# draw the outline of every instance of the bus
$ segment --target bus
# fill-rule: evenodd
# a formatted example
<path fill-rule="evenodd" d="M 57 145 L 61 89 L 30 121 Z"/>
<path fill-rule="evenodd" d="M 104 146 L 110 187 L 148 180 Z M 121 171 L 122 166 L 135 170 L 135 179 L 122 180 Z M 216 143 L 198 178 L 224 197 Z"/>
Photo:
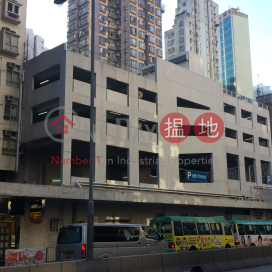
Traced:
<path fill-rule="evenodd" d="M 272 245 L 272 220 L 253 221 L 249 220 L 230 220 L 228 221 L 234 234 L 235 241 L 235 245 L 238 247 L 256 246 L 271 245 Z"/>
<path fill-rule="evenodd" d="M 225 248 L 231 248 L 235 247 L 234 241 L 234 237 L 229 224 L 223 217 L 192 217 L 170 216 L 166 216 L 164 217 L 159 217 L 155 218 L 150 221 L 150 225 L 156 229 L 160 233 L 165 236 L 165 240 L 167 244 L 167 252 L 171 252 L 195 250 L 203 250 Z"/>

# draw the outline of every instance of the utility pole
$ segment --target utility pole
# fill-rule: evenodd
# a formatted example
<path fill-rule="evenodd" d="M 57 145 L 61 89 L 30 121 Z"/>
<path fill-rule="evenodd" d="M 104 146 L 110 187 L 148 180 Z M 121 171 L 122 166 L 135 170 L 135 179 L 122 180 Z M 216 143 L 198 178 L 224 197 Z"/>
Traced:
<path fill-rule="evenodd" d="M 94 67 L 95 67 L 94 59 L 95 55 L 95 1 L 97 0 L 92 0 L 91 29 L 91 82 L 90 105 L 90 160 L 91 162 L 89 166 L 89 198 L 87 212 L 87 260 L 93 260 L 93 252 L 94 230 L 94 211 L 93 190 L 93 183 L 95 180 L 95 146 L 93 136 L 94 138 L 94 97 L 96 90 L 96 84 Z M 68 0 L 54 0 L 55 5 L 61 5 Z"/>

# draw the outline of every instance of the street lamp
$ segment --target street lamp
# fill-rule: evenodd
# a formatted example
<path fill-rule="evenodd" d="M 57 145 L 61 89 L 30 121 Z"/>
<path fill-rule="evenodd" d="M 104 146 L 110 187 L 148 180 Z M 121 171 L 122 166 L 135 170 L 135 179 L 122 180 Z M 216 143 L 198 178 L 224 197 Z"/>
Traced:
<path fill-rule="evenodd" d="M 94 68 L 95 44 L 94 42 L 95 38 L 95 1 L 97 0 L 92 0 L 91 28 L 91 82 L 90 105 L 90 159 L 91 163 L 89 166 L 89 196 L 87 212 L 87 260 L 93 260 L 93 252 L 94 230 L 94 211 L 93 190 L 93 183 L 95 180 L 95 147 L 93 139 L 94 133 L 94 95 L 96 91 L 96 84 Z M 54 4 L 61 5 L 68 0 L 54 0 Z"/>

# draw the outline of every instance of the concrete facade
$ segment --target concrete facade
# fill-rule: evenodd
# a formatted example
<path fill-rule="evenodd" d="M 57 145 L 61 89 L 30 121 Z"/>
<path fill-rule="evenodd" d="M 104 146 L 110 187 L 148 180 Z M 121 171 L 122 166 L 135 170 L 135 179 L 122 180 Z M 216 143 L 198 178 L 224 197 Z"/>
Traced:
<path fill-rule="evenodd" d="M 204 76 L 219 82 L 222 82 L 221 60 L 221 56 L 219 40 L 219 11 L 218 6 L 215 2 L 211 1 L 198 0 L 198 1 L 185 0 L 181 1 L 177 0 L 177 5 L 176 14 L 174 22 L 174 27 L 164 33 L 165 39 L 165 59 L 168 60 L 183 55 L 188 54 L 188 52 L 193 53 L 191 58 L 189 58 L 188 62 L 198 61 L 203 66 L 204 72 Z"/>
<path fill-rule="evenodd" d="M 250 41 L 249 32 L 248 15 L 240 12 L 236 9 L 232 8 L 219 15 L 220 25 L 220 37 L 221 45 L 222 67 L 223 88 L 235 92 L 240 95 L 253 99 L 253 92 L 252 73 L 251 62 Z"/>
<path fill-rule="evenodd" d="M 160 215 L 214 216 L 222 215 L 229 220 L 235 215 L 254 217 L 254 211 L 262 212 L 263 219 L 270 218 L 271 196 L 262 194 L 272 187 L 263 183 L 261 161 L 268 162 L 271 168 L 271 138 L 269 112 L 255 103 L 251 103 L 223 93 L 222 84 L 164 60 L 157 59 L 155 64 L 138 71 L 142 76 L 96 61 L 95 65 L 96 81 L 95 115 L 96 175 L 94 186 L 95 214 L 95 222 L 113 222 L 149 223 L 150 219 Z M 61 45 L 25 63 L 23 110 L 22 151 L 20 158 L 19 171 L 11 183 L 1 182 L 1 199 L 7 199 L 12 202 L 18 199 L 24 201 L 24 213 L 19 216 L 20 230 L 18 248 L 46 246 L 51 252 L 55 252 L 57 232 L 51 229 L 51 223 L 57 221 L 59 225 L 86 220 L 86 214 L 88 195 L 88 162 L 79 166 L 70 163 L 56 164 L 57 156 L 64 160 L 89 158 L 89 118 L 85 111 L 89 111 L 90 101 L 90 85 L 89 81 L 90 59 L 65 49 L 65 45 Z M 212 144 L 203 143 L 195 136 L 190 136 L 183 142 L 177 144 L 166 141 L 158 130 L 157 134 L 139 129 L 141 123 L 146 122 L 159 125 L 166 114 L 173 112 L 181 113 L 186 116 L 191 124 L 203 113 L 212 112 L 221 117 L 226 128 L 236 131 L 236 139 L 223 135 L 220 140 Z M 203 183 L 184 182 L 181 178 L 179 160 L 181 156 L 193 156 L 199 154 L 205 156 L 209 153 L 213 160 L 209 182 Z M 45 213 L 40 224 L 31 223 L 29 219 L 30 200 L 45 199 Z M 49 111 L 60 106 L 58 116 L 65 114 L 74 124 L 70 124 L 62 121 L 56 125 L 68 125 L 69 133 L 58 136 L 59 127 L 47 125 L 49 133 L 45 131 L 44 116 L 49 115 L 48 124 L 52 124 L 58 117 Z M 230 179 L 227 154 L 237 155 L 239 159 L 237 164 L 239 176 L 238 180 Z M 125 167 L 115 168 L 113 172 L 110 168 L 109 158 L 114 155 L 123 156 L 131 161 Z M 159 162 L 156 166 L 141 168 L 141 152 L 155 155 Z M 254 182 L 247 182 L 245 166 L 245 156 L 254 160 Z M 113 124 L 110 120 L 109 112 L 130 120 L 125 127 Z M 177 104 L 178 98 L 204 106 L 206 110 Z M 243 133 L 254 136 L 253 144 L 244 141 Z M 258 137 L 268 140 L 268 147 L 259 146 Z M 246 119 L 241 115 L 243 110 L 251 113 L 251 119 Z M 258 115 L 267 119 L 266 125 L 261 125 L 258 121 Z M 235 108 L 233 114 L 226 110 L 227 105 Z M 114 179 L 114 175 L 119 172 L 123 174 Z M 57 138 L 51 141 L 49 135 Z M 117 89 L 114 84 L 120 84 Z M 152 172 L 153 167 L 158 171 Z M 62 142 L 55 142 L 61 138 Z"/>
<path fill-rule="evenodd" d="M 95 35 L 100 38 L 96 40 L 95 44 L 96 52 L 96 58 L 104 62 L 126 70 L 134 70 L 154 62 L 155 57 L 162 58 L 162 14 L 164 11 L 161 0 L 146 1 L 126 0 L 118 1 L 114 0 L 96 1 Z M 91 3 L 87 0 L 72 0 L 68 2 L 68 20 L 67 47 L 69 50 L 77 52 L 88 57 L 90 51 L 91 39 Z"/>

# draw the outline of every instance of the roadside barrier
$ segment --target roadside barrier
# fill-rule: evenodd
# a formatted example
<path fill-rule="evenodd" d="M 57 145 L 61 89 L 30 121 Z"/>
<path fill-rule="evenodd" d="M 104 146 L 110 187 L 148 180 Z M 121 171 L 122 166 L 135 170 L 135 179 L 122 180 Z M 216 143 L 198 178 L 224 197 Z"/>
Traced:
<path fill-rule="evenodd" d="M 253 257 L 255 261 L 257 266 L 261 266 L 268 265 L 268 263 L 265 258 L 264 255 L 264 253 L 262 247 L 251 247 Z"/>
<path fill-rule="evenodd" d="M 161 254 L 163 267 L 163 271 L 166 272 L 183 272 L 183 270 L 181 267 L 180 253 L 178 252 L 174 253 L 170 253 L 172 254 L 167 253 Z"/>
<path fill-rule="evenodd" d="M 253 256 L 252 252 L 251 247 L 246 247 L 244 248 L 238 248 L 240 249 L 241 259 L 244 264 L 246 268 L 253 267 L 257 266 L 257 265 L 253 257 Z"/>
<path fill-rule="evenodd" d="M 199 258 L 198 251 L 186 251 L 184 252 L 180 252 L 180 257 L 181 265 L 184 271 L 184 272 L 191 271 L 194 267 L 196 272 L 198 268 L 199 271 L 201 271 L 200 268 Z"/>
<path fill-rule="evenodd" d="M 227 249 L 227 252 L 228 260 L 230 264 L 233 269 L 240 269 L 245 268 L 245 266 L 241 259 L 240 248 L 230 248 L 232 249 Z"/>
<path fill-rule="evenodd" d="M 263 249 L 264 257 L 268 263 L 268 264 L 272 265 L 272 246 L 263 246 L 262 249 Z"/>
<path fill-rule="evenodd" d="M 228 260 L 227 251 L 227 249 L 217 249 L 219 250 L 214 250 L 213 253 L 214 258 L 214 262 L 219 271 L 233 270 Z"/>
<path fill-rule="evenodd" d="M 199 253 L 199 258 L 200 266 L 204 272 L 217 272 L 218 270 L 214 262 L 214 254 L 213 256 L 214 250 L 201 250 L 203 251 L 198 251 Z"/>
<path fill-rule="evenodd" d="M 121 257 L 119 257 L 99 260 L 70 262 L 58 262 L 45 264 L 13 267 L 4 267 L 0 268 L 0 272 L 212 272 L 234 270 L 270 264 L 272 264 L 272 246 L 264 246 L 262 247 L 255 247 L 211 250 L 199 251 L 192 251 L 158 254 Z"/>

